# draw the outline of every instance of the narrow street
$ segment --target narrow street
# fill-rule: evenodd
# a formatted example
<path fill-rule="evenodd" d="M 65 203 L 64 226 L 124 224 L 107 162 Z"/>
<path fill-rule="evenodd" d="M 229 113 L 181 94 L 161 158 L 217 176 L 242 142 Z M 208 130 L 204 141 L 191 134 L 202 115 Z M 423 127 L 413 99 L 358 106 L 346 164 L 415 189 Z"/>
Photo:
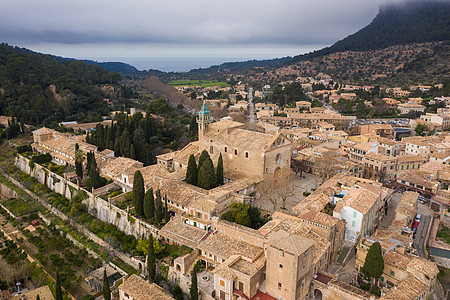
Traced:
<path fill-rule="evenodd" d="M 428 240 L 428 236 L 429 232 L 428 231 L 430 223 L 432 220 L 432 212 L 430 208 L 423 204 L 419 204 L 418 209 L 418 213 L 421 214 L 421 219 L 418 227 L 416 231 L 415 236 L 413 243 L 413 247 L 417 250 L 418 255 L 425 258 L 428 258 L 428 254 L 426 251 L 426 244 Z"/>

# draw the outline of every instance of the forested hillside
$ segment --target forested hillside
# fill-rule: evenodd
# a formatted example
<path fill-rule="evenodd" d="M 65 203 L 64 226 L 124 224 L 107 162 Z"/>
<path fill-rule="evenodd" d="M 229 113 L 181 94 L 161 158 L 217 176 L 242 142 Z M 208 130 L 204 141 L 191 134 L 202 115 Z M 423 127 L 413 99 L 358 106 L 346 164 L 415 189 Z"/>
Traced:
<path fill-rule="evenodd" d="M 108 91 L 120 89 L 117 85 L 122 77 L 116 72 L 108 72 L 96 65 L 89 65 L 81 61 L 75 61 L 61 62 L 48 55 L 33 53 L 27 53 L 6 44 L 0 44 L 0 115 L 15 116 L 22 122 L 29 124 L 43 125 L 62 120 L 81 120 L 101 114 L 105 114 L 111 109 L 103 99 L 110 97 L 111 93 L 102 92 L 101 87 L 108 84 L 116 88 Z M 121 89 L 125 94 L 127 89 Z"/>
<path fill-rule="evenodd" d="M 296 61 L 338 52 L 351 51 L 366 51 L 385 48 L 395 45 L 403 45 L 407 44 L 449 40 L 450 36 L 450 2 L 446 1 L 409 1 L 405 3 L 388 5 L 380 8 L 379 12 L 369 25 L 329 47 L 307 54 L 294 57 L 292 61 Z"/>

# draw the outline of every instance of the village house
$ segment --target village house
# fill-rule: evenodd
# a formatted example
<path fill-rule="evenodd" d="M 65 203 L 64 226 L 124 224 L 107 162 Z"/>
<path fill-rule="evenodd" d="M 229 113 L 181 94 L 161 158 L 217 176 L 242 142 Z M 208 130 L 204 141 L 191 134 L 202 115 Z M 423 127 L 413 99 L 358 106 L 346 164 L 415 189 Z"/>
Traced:
<path fill-rule="evenodd" d="M 424 112 L 426 107 L 422 105 L 416 103 L 412 103 L 408 102 L 409 103 L 402 103 L 397 105 L 397 109 L 398 109 L 400 114 L 403 115 L 407 114 L 411 111 Z"/>
<path fill-rule="evenodd" d="M 165 293 L 163 289 L 155 283 L 150 283 L 137 275 L 133 274 L 120 285 L 119 286 L 119 300 L 146 300 L 150 299 L 155 300 L 174 300 L 174 298 Z"/>

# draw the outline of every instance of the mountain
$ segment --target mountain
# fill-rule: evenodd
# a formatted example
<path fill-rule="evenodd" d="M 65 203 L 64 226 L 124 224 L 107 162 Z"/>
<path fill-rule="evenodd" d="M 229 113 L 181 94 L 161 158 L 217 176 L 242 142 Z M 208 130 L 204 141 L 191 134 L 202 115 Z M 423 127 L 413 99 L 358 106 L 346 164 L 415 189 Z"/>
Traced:
<path fill-rule="evenodd" d="M 400 4 L 394 4 L 381 7 L 377 16 L 373 19 L 371 23 L 357 32 L 337 42 L 331 46 L 311 53 L 294 57 L 292 62 L 296 61 L 338 52 L 351 51 L 366 51 L 386 48 L 391 46 L 449 40 L 450 38 L 450 1 L 414 1 Z"/>
<path fill-rule="evenodd" d="M 59 120 L 80 120 L 106 114 L 110 109 L 103 98 L 110 98 L 111 90 L 124 92 L 124 88 L 117 86 L 122 77 L 116 72 L 109 72 L 96 65 L 89 65 L 82 61 L 58 59 L 53 56 L 36 53 L 4 44 L 0 44 L 0 115 L 14 116 L 19 118 L 19 120 L 28 124 L 39 124 L 44 125 Z M 108 84 L 113 87 L 102 88 Z"/>
<path fill-rule="evenodd" d="M 139 71 L 133 66 L 129 64 L 121 62 L 100 62 L 89 60 L 82 60 L 85 62 L 89 65 L 96 65 L 109 72 L 117 72 L 121 74 L 122 75 L 130 75 L 137 74 Z"/>
<path fill-rule="evenodd" d="M 292 58 L 288 57 L 269 60 L 255 60 L 244 62 L 232 62 L 206 68 L 192 70 L 182 75 L 185 77 L 204 75 L 223 72 L 237 72 L 255 68 L 276 68 L 296 63 L 302 60 L 307 60 L 339 52 L 352 51 L 362 52 L 387 48 L 392 46 L 442 41 L 450 40 L 450 1 L 426 1 L 416 0 L 406 2 L 399 4 L 393 4 L 380 7 L 379 12 L 370 24 L 353 34 L 337 42 L 331 46 L 309 53 L 296 56 Z"/>

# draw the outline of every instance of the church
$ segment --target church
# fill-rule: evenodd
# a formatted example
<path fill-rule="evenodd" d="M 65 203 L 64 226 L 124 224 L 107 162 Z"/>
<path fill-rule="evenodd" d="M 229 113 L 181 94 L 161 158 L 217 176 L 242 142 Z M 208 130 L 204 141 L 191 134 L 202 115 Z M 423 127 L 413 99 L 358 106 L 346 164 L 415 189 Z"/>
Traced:
<path fill-rule="evenodd" d="M 278 185 L 288 179 L 290 171 L 291 153 L 291 141 L 282 134 L 277 132 L 266 133 L 262 127 L 259 131 L 247 129 L 245 124 L 233 121 L 230 117 L 226 117 L 216 122 L 212 122 L 209 111 L 204 103 L 198 115 L 197 121 L 198 125 L 198 140 L 189 144 L 182 150 L 162 155 L 157 157 L 158 163 L 162 164 L 172 171 L 186 171 L 189 157 L 193 153 L 197 160 L 203 150 L 206 150 L 210 155 L 215 165 L 220 154 L 222 154 L 225 174 L 233 174 L 260 179 L 257 181 L 272 181 L 274 185 Z"/>

